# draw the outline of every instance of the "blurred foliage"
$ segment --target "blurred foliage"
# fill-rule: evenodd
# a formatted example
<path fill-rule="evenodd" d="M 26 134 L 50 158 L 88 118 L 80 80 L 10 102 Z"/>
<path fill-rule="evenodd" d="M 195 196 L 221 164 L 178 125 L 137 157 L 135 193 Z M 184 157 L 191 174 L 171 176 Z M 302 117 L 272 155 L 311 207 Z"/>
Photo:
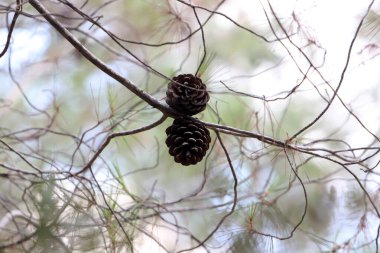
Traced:
<path fill-rule="evenodd" d="M 0 91 L 0 139 L 13 148 L 1 144 L 0 173 L 10 172 L 15 167 L 11 178 L 0 178 L 0 241 L 17 241 L 20 236 L 34 231 L 35 235 L 24 243 L 15 244 L 8 252 L 131 252 L 133 247 L 137 249 L 151 241 L 170 252 L 194 246 L 211 232 L 222 217 L 231 211 L 233 200 L 233 177 L 224 152 L 213 131 L 211 148 L 203 162 L 189 168 L 175 163 L 167 153 L 165 130 L 173 121 L 168 118 L 163 124 L 144 132 L 113 139 L 89 171 L 76 178 L 69 176 L 84 166 L 109 134 L 139 128 L 159 119 L 161 113 L 140 100 L 133 94 L 89 63 L 50 26 L 41 22 L 42 18 L 23 15 L 18 23 L 7 59 L 3 57 L 0 63 L 2 89 Z M 331 251 L 335 245 L 342 245 L 356 233 L 357 224 L 368 207 L 362 192 L 342 169 L 336 172 L 336 165 L 310 155 L 296 153 L 266 144 L 260 141 L 221 133 L 223 142 L 227 149 L 238 178 L 238 200 L 235 211 L 212 237 L 210 247 L 216 252 L 309 252 Z M 97 23 L 91 24 L 61 1 L 42 1 L 85 45 L 108 65 L 159 100 L 163 100 L 168 79 L 179 73 L 196 72 L 203 57 L 203 42 L 200 32 L 185 39 L 192 32 L 199 28 L 193 9 L 174 1 L 133 0 L 109 1 L 69 1 L 91 16 Z M 258 86 L 270 84 L 269 80 L 257 80 L 256 72 L 274 76 L 279 75 L 275 65 L 282 56 L 253 34 L 233 26 L 224 25 L 221 16 L 214 17 L 203 27 L 207 55 L 198 72 L 209 87 L 211 98 L 208 108 L 196 117 L 202 120 L 260 133 L 284 140 L 309 122 L 324 107 L 296 92 L 291 96 L 298 99 L 267 103 L 246 94 L 261 95 Z M 345 139 L 344 125 L 337 131 L 332 130 L 336 123 L 334 118 L 328 118 L 315 125 L 316 138 L 311 131 L 297 138 L 298 143 L 306 143 L 325 138 Z M 26 60 L 17 55 L 17 41 L 26 35 L 26 41 L 38 38 L 44 43 L 23 45 L 23 52 L 30 52 L 30 59 Z M 288 240 L 275 239 L 288 237 L 302 216 L 306 202 L 302 185 L 307 193 L 307 208 L 303 222 Z M 333 140 L 319 145 L 331 149 L 346 148 L 346 144 Z M 207 11 L 196 9 L 202 24 L 211 15 Z M 20 220 L 5 217 L 13 210 L 21 210 Z M 218 1 L 193 1 L 213 9 Z M 369 22 L 377 29 L 376 13 L 370 13 Z M 24 11 L 29 14 L 37 13 L 26 3 Z M 370 252 L 371 247 L 359 247 L 356 252 Z M 300 80 L 287 80 L 280 85 L 295 84 Z M 107 36 L 97 24 L 108 30 L 113 37 Z M 267 32 L 270 28 L 262 25 L 259 30 Z M 51 172 L 55 177 L 47 177 L 45 172 Z M 6 24 L 1 21 L 0 26 L 3 31 Z M 241 93 L 232 92 L 226 87 L 235 89 Z M 270 65 L 268 73 L 262 69 Z M 295 173 L 303 180 L 301 184 Z"/>

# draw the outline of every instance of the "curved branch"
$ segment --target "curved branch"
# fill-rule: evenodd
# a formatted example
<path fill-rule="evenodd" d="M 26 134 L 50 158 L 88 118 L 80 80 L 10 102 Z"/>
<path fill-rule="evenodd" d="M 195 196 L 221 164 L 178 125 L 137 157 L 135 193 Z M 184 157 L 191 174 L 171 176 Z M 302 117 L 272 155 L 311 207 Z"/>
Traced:
<path fill-rule="evenodd" d="M 29 0 L 29 2 L 60 34 L 77 49 L 78 52 L 97 67 L 109 76 L 124 86 L 140 98 L 146 102 L 153 107 L 170 116 L 175 116 L 179 114 L 166 104 L 160 101 L 148 93 L 138 87 L 129 80 L 119 74 L 109 67 L 101 60 L 85 47 L 81 43 L 76 37 L 55 18 L 45 7 L 39 0 Z"/>
<path fill-rule="evenodd" d="M 20 13 L 22 10 L 22 5 L 20 2 L 20 0 L 17 0 L 17 5 L 14 16 L 13 15 L 12 21 L 10 25 L 9 30 L 7 37 L 6 43 L 3 50 L 0 53 L 0 58 L 3 57 L 8 50 L 10 43 L 12 35 L 13 32 L 16 24 L 17 19 L 20 14 Z"/>
<path fill-rule="evenodd" d="M 335 90 L 333 90 L 333 95 L 326 106 L 320 113 L 317 117 L 304 127 L 301 129 L 299 131 L 289 138 L 289 141 L 291 141 L 304 132 L 316 123 L 327 111 L 330 107 L 333 102 L 338 95 L 338 91 L 339 91 L 342 85 L 348 66 L 350 62 L 351 55 L 355 41 L 356 41 L 360 31 L 365 19 L 368 15 L 375 1 L 373 0 L 372 0 L 368 6 L 366 10 L 365 14 L 361 19 L 355 31 L 355 33 L 350 43 L 347 55 L 346 61 L 340 76 L 340 79 L 337 86 Z M 268 0 L 268 3 L 272 13 L 273 13 L 276 20 L 282 30 L 285 31 L 285 30 L 277 15 L 275 15 L 275 12 L 272 6 Z M 307 58 L 310 64 L 310 60 L 306 57 L 306 60 Z"/>
<path fill-rule="evenodd" d="M 226 219 L 234 213 L 237 204 L 238 198 L 237 200 L 238 191 L 237 193 L 238 181 L 237 176 L 230 157 L 226 147 L 225 146 L 219 133 L 217 130 L 214 130 L 216 134 L 218 140 L 224 152 L 228 162 L 233 178 L 233 193 L 234 191 L 232 206 L 229 212 L 224 215 L 220 220 L 213 230 L 210 232 L 208 236 L 204 239 L 197 245 L 191 248 L 182 250 L 177 253 L 179 253 L 193 250 L 200 247 L 206 243 L 217 231 L 221 226 Z"/>
<path fill-rule="evenodd" d="M 108 136 L 101 146 L 100 147 L 93 156 L 83 168 L 79 171 L 74 174 L 76 176 L 82 173 L 91 167 L 92 165 L 95 161 L 100 155 L 102 151 L 106 148 L 113 138 L 130 135 L 146 131 L 155 127 L 159 125 L 165 121 L 167 117 L 166 115 L 163 115 L 160 119 L 148 125 L 135 129 L 128 131 L 114 133 Z"/>

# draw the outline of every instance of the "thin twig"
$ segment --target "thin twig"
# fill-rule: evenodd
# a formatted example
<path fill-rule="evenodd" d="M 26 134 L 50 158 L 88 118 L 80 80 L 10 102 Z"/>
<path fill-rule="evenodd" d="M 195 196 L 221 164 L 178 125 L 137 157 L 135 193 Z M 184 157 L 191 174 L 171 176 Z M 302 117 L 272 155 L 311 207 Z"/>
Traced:
<path fill-rule="evenodd" d="M 201 23 L 195 8 L 193 6 L 193 11 L 197 21 L 200 27 L 202 39 L 203 49 L 203 54 L 202 58 L 195 75 L 198 76 L 200 70 L 204 62 L 207 55 L 206 45 L 205 36 L 203 28 L 202 23 Z"/>
<path fill-rule="evenodd" d="M 74 176 L 76 176 L 84 172 L 90 168 L 95 161 L 100 155 L 102 151 L 106 148 L 113 138 L 120 137 L 134 134 L 146 131 L 151 129 L 159 125 L 165 121 L 167 117 L 166 115 L 163 115 L 160 119 L 148 125 L 135 129 L 127 131 L 114 133 L 108 136 L 101 146 L 99 148 L 85 166 L 79 171 L 74 174 Z"/>
<path fill-rule="evenodd" d="M 224 152 L 228 162 L 233 178 L 234 185 L 233 183 L 233 190 L 234 194 L 233 199 L 232 206 L 229 212 L 222 217 L 214 229 L 210 232 L 208 236 L 197 245 L 191 248 L 179 251 L 178 253 L 183 252 L 190 251 L 195 249 L 205 244 L 215 233 L 220 227 L 227 218 L 234 213 L 237 204 L 238 192 L 237 194 L 238 181 L 237 176 L 230 157 L 226 147 L 225 146 L 219 133 L 217 130 L 214 130 L 216 134 L 218 141 L 220 144 Z"/>
<path fill-rule="evenodd" d="M 51 14 L 39 0 L 30 0 L 29 2 L 62 36 L 76 48 L 79 53 L 92 63 L 99 69 L 120 83 L 127 88 L 136 95 L 153 107 L 168 115 L 175 116 L 179 114 L 166 104 L 160 101 L 152 96 L 148 93 L 141 89 L 136 85 L 129 80 L 119 74 L 109 67 L 101 60 L 97 57 L 90 51 L 66 28 Z"/>
<path fill-rule="evenodd" d="M 3 50 L 0 53 L 0 58 L 4 56 L 8 49 L 10 45 L 11 37 L 12 39 L 12 34 L 14 30 L 16 23 L 21 11 L 22 11 L 22 5 L 21 0 L 16 0 L 17 4 L 14 16 L 13 15 L 12 21 L 10 25 L 7 37 L 6 43 Z"/>

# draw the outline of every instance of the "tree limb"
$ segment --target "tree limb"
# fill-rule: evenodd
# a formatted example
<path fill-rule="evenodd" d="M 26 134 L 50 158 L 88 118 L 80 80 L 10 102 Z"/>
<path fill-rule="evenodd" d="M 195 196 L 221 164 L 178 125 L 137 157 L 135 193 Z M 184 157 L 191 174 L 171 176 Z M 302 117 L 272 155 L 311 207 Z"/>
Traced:
<path fill-rule="evenodd" d="M 29 2 L 60 34 L 77 49 L 79 53 L 101 70 L 109 76 L 120 83 L 140 98 L 146 102 L 153 107 L 159 110 L 165 114 L 171 116 L 175 116 L 179 114 L 166 104 L 160 101 L 148 93 L 138 87 L 129 80 L 119 74 L 109 67 L 101 60 L 84 46 L 81 43 L 76 37 L 55 18 L 45 7 L 39 0 L 29 0 Z"/>

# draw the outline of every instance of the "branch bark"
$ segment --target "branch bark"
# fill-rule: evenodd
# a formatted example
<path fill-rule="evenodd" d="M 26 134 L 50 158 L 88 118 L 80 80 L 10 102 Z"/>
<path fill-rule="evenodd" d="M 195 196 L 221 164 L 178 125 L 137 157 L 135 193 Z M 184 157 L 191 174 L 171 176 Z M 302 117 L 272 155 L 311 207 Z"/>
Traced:
<path fill-rule="evenodd" d="M 46 20 L 48 22 L 74 47 L 78 50 L 79 53 L 92 63 L 99 69 L 112 78 L 117 81 L 143 100 L 153 107 L 159 110 L 166 115 L 174 117 L 178 115 L 178 113 L 166 104 L 160 101 L 134 84 L 129 80 L 119 74 L 109 67 L 95 55 L 85 47 L 81 43 L 76 37 L 55 18 L 46 8 L 39 0 L 29 0 L 29 2 Z"/>

